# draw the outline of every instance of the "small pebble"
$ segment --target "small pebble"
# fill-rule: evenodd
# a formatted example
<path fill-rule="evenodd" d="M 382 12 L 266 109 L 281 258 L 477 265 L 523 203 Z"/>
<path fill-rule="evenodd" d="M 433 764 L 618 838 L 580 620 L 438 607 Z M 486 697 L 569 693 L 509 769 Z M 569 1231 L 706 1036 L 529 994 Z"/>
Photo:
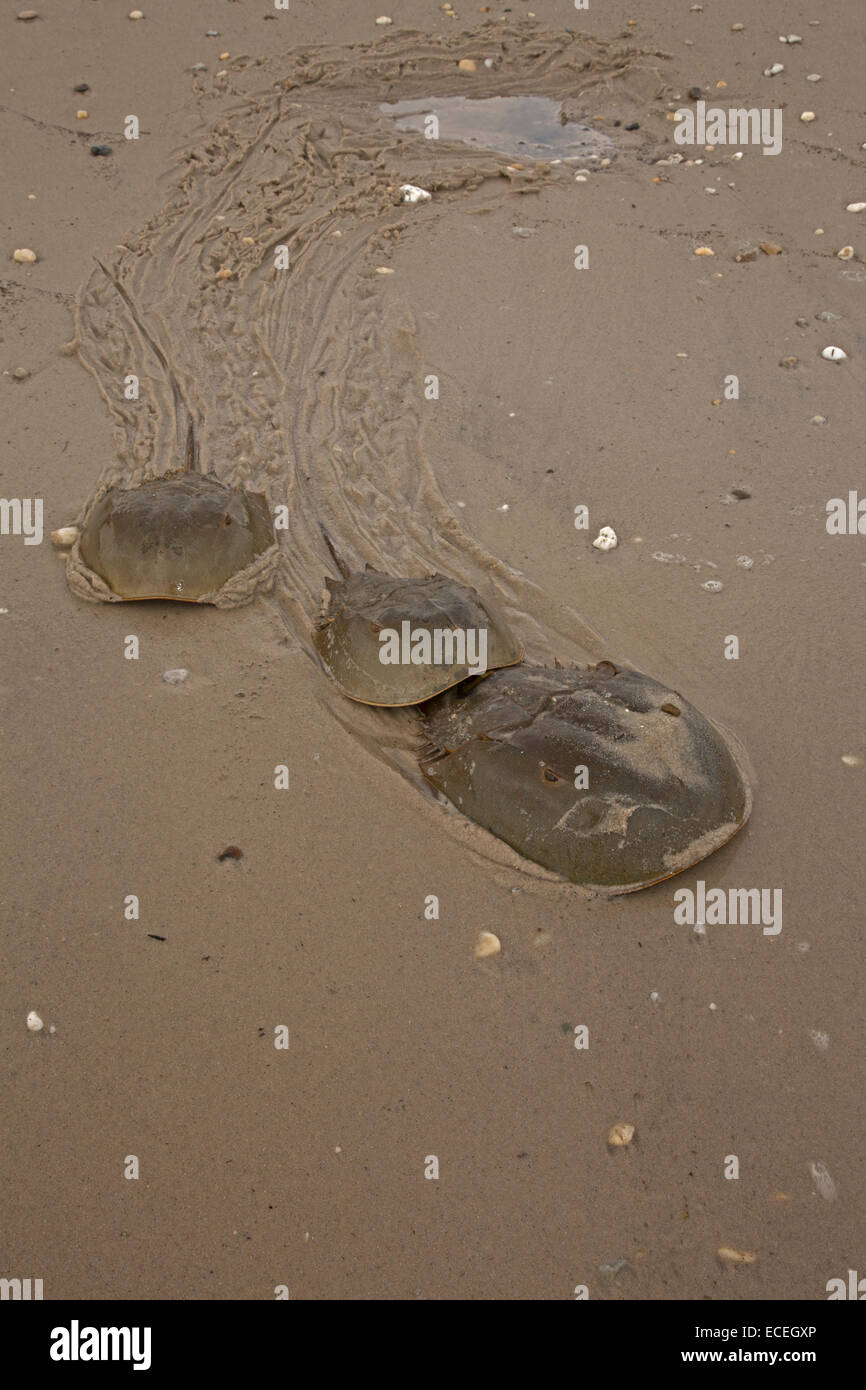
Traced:
<path fill-rule="evenodd" d="M 745 25 L 741 23 L 736 23 L 731 26 L 731 32 L 740 32 L 745 29 Z"/>
<path fill-rule="evenodd" d="M 376 18 L 375 22 L 377 25 L 384 26 L 389 25 L 393 22 L 391 18 L 387 16 L 380 16 Z"/>
<path fill-rule="evenodd" d="M 809 1031 L 808 1036 L 818 1050 L 822 1052 L 827 1050 L 829 1046 L 830 1040 L 829 1034 L 820 1030 L 814 1029 Z"/>
<path fill-rule="evenodd" d="M 79 535 L 79 531 L 77 527 L 73 526 L 68 526 L 57 529 L 51 533 L 51 542 L 56 548 L 67 549 L 73 546 Z"/>
<path fill-rule="evenodd" d="M 484 64 L 487 69 L 494 67 L 494 59 L 490 58 L 484 59 Z"/>
<path fill-rule="evenodd" d="M 76 112 L 76 119 L 88 119 L 88 112 L 83 109 L 78 109 Z"/>
<path fill-rule="evenodd" d="M 708 580 L 701 585 L 702 589 L 708 592 L 714 593 L 722 591 L 724 586 L 722 582 L 717 580 Z"/>
<path fill-rule="evenodd" d="M 806 123 L 812 123 L 816 118 L 816 113 L 813 111 L 803 111 L 800 116 L 800 121 Z"/>
<path fill-rule="evenodd" d="M 799 356 L 790 355 L 780 360 L 779 365 L 785 368 L 794 368 L 798 366 L 800 362 Z"/>
<path fill-rule="evenodd" d="M 755 1253 L 726 1246 L 718 1247 L 717 1254 L 718 1258 L 726 1263 L 736 1264 L 751 1264 L 755 1262 L 757 1258 Z"/>
<path fill-rule="evenodd" d="M 843 764 L 849 767 L 858 767 L 863 766 L 864 760 L 861 756 L 850 754 L 841 755 L 841 760 Z"/>
<path fill-rule="evenodd" d="M 389 275 L 395 273 L 393 268 L 384 266 L 380 266 L 376 268 L 376 273 L 380 275 Z"/>
<path fill-rule="evenodd" d="M 186 681 L 189 675 L 188 669 L 182 668 L 164 670 L 162 678 L 164 682 L 173 685 L 181 684 Z"/>
<path fill-rule="evenodd" d="M 111 155 L 113 149 L 108 145 L 101 144 L 99 145 L 90 146 L 90 152 L 92 156 L 103 157 Z"/>
<path fill-rule="evenodd" d="M 817 414 L 810 418 L 809 423 L 813 425 L 822 425 L 828 423 L 825 416 Z"/>
<path fill-rule="evenodd" d="M 745 555 L 739 555 L 736 562 L 739 567 L 745 570 L 751 570 L 754 565 L 754 561 L 752 557 Z"/>
<path fill-rule="evenodd" d="M 731 489 L 730 496 L 737 500 L 746 500 L 751 498 L 752 494 L 750 490 L 742 487 L 735 487 Z"/>
<path fill-rule="evenodd" d="M 27 1028 L 32 1032 L 38 1032 L 42 1030 L 44 1026 L 43 1019 L 34 1011 L 30 1011 L 27 1016 L 26 1021 Z"/>
<path fill-rule="evenodd" d="M 866 202 L 861 201 L 848 204 L 845 210 L 850 213 L 859 213 L 866 210 Z"/>
<path fill-rule="evenodd" d="M 779 36 L 779 41 L 791 45 L 802 43 L 802 38 L 794 33 L 786 36 Z"/>
<path fill-rule="evenodd" d="M 464 58 L 459 60 L 458 65 L 458 71 L 470 73 L 475 72 L 477 68 L 477 64 L 475 60 L 470 58 Z"/>
<path fill-rule="evenodd" d="M 501 943 L 498 937 L 494 934 L 488 931 L 481 931 L 479 935 L 474 950 L 475 959 L 484 959 L 499 954 L 501 950 Z"/>
<path fill-rule="evenodd" d="M 800 316 L 795 319 L 795 325 L 803 328 L 808 327 L 809 323 L 808 319 L 804 316 Z"/>
<path fill-rule="evenodd" d="M 601 551 L 606 552 L 616 548 L 618 544 L 618 539 L 612 527 L 605 526 L 600 529 L 599 534 L 592 543 L 593 547 Z"/>
<path fill-rule="evenodd" d="M 704 245 L 694 249 L 695 256 L 708 257 L 714 256 L 714 250 L 711 248 Z"/>
<path fill-rule="evenodd" d="M 205 33 L 205 37 L 216 37 L 220 36 L 220 31 L 210 30 Z"/>
<path fill-rule="evenodd" d="M 17 18 L 20 21 L 25 22 L 29 22 L 39 18 L 38 12 L 34 10 L 26 10 L 18 13 Z"/>
<path fill-rule="evenodd" d="M 83 94 L 90 91 L 89 85 L 85 83 L 80 83 L 74 86 L 73 91 L 78 94 Z"/>
<path fill-rule="evenodd" d="M 782 253 L 783 249 L 780 245 L 770 242 L 762 242 L 759 244 L 759 248 L 764 254 L 774 256 Z"/>
<path fill-rule="evenodd" d="M 854 255 L 854 250 L 853 246 L 848 245 L 841 248 L 837 253 L 837 258 L 847 261 L 853 259 Z"/>
<path fill-rule="evenodd" d="M 233 270 L 224 267 L 217 271 L 215 277 L 218 280 L 224 280 L 231 279 L 234 274 Z"/>
<path fill-rule="evenodd" d="M 627 124 L 624 128 L 627 131 L 634 131 L 640 129 L 640 123 L 635 121 Z"/>
<path fill-rule="evenodd" d="M 816 320 L 824 322 L 837 322 L 841 321 L 841 316 L 829 311 L 821 311 L 815 315 Z"/>
<path fill-rule="evenodd" d="M 408 184 L 400 185 L 400 191 L 402 195 L 402 201 L 405 203 L 414 204 L 431 200 L 432 196 L 430 192 L 418 186 Z"/>
<path fill-rule="evenodd" d="M 20 264 L 31 264 L 37 262 L 37 256 L 35 252 L 28 248 L 20 248 L 13 251 L 13 260 Z"/>
<path fill-rule="evenodd" d="M 137 21 L 143 19 L 144 15 L 142 11 L 138 10 L 134 10 L 129 13 L 128 18 L 133 21 Z"/>
<path fill-rule="evenodd" d="M 822 350 L 821 356 L 826 360 L 833 361 L 840 361 L 847 360 L 847 353 L 842 349 L 837 346 L 831 345 Z"/>
<path fill-rule="evenodd" d="M 633 1140 L 635 1133 L 635 1129 L 634 1125 L 627 1123 L 621 1122 L 614 1125 L 611 1129 L 608 1136 L 607 1141 L 608 1146 L 614 1148 L 628 1146 Z"/>
<path fill-rule="evenodd" d="M 816 82 L 822 80 L 821 75 L 816 73 L 807 75 L 806 80 L 810 82 Z"/>
<path fill-rule="evenodd" d="M 13 370 L 12 375 L 15 380 L 19 381 L 23 381 L 29 378 L 31 374 L 29 370 L 22 367 L 18 367 Z"/>
<path fill-rule="evenodd" d="M 766 77 L 772 77 L 784 71 L 784 65 L 780 63 L 776 63 L 764 70 L 763 75 Z"/>

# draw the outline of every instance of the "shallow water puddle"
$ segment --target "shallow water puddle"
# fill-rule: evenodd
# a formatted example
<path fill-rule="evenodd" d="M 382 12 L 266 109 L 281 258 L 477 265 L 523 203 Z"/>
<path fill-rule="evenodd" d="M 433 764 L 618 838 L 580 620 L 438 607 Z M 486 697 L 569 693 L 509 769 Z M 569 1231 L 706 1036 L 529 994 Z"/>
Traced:
<path fill-rule="evenodd" d="M 427 137 L 464 143 L 510 156 L 541 160 L 558 159 L 584 159 L 593 156 L 613 156 L 617 148 L 610 138 L 592 126 L 563 120 L 561 101 L 547 97 L 525 96 L 470 98 L 461 96 L 421 98 L 381 104 L 379 111 L 395 119 L 397 128 L 404 131 L 437 132 Z"/>

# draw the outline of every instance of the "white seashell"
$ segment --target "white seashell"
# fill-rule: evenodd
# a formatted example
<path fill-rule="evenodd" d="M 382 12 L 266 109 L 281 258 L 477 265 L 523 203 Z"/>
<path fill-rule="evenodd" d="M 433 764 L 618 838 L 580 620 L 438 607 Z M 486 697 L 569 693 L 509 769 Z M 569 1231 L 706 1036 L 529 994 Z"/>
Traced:
<path fill-rule="evenodd" d="M 42 1030 L 44 1026 L 43 1019 L 34 1011 L 30 1011 L 27 1016 L 26 1021 L 27 1028 L 32 1032 L 38 1032 Z"/>
<path fill-rule="evenodd" d="M 800 118 L 801 122 L 810 123 L 816 119 L 816 113 L 813 111 L 805 111 L 801 113 Z"/>
<path fill-rule="evenodd" d="M 54 546 L 60 548 L 68 548 L 74 545 L 80 533 L 77 527 L 73 526 L 68 526 L 57 529 L 51 533 L 51 541 Z"/>
<path fill-rule="evenodd" d="M 605 526 L 600 529 L 599 534 L 592 543 L 593 547 L 602 551 L 609 551 L 615 548 L 618 544 L 618 539 L 614 531 L 611 527 Z"/>
<path fill-rule="evenodd" d="M 36 262 L 37 256 L 33 250 L 28 248 L 20 248 L 13 251 L 13 259 L 16 263 L 23 264 L 31 264 Z"/>
<path fill-rule="evenodd" d="M 752 557 L 745 555 L 739 555 L 737 558 L 737 565 L 744 570 L 751 570 L 754 565 L 754 561 Z"/>
<path fill-rule="evenodd" d="M 866 202 L 855 202 L 848 205 L 847 204 L 846 211 L 850 213 L 858 213 L 866 210 Z"/>
<path fill-rule="evenodd" d="M 837 252 L 837 258 L 846 261 L 853 259 L 854 255 L 854 246 L 846 245 Z"/>
<path fill-rule="evenodd" d="M 842 349 L 836 346 L 831 345 L 822 350 L 821 357 L 827 360 L 834 361 L 847 360 L 847 353 Z"/>
<path fill-rule="evenodd" d="M 814 73 L 807 75 L 806 80 L 810 82 L 816 82 L 822 80 L 821 74 Z"/>
<path fill-rule="evenodd" d="M 413 204 L 426 201 L 431 200 L 433 194 L 415 185 L 405 184 L 400 186 L 403 202 Z"/>
<path fill-rule="evenodd" d="M 708 580 L 702 584 L 701 588 L 708 592 L 714 593 L 722 591 L 724 586 L 722 582 L 717 580 Z"/>
<path fill-rule="evenodd" d="M 765 72 L 762 74 L 766 77 L 772 77 L 784 71 L 784 65 L 780 63 L 775 63 L 763 71 Z"/>
<path fill-rule="evenodd" d="M 620 1122 L 614 1125 L 610 1130 L 607 1141 L 609 1147 L 626 1147 L 632 1142 L 635 1132 L 635 1128 L 632 1124 Z"/>
<path fill-rule="evenodd" d="M 176 668 L 167 670 L 163 672 L 163 681 L 171 685 L 177 685 L 183 683 L 189 677 L 189 670 L 182 668 Z"/>
<path fill-rule="evenodd" d="M 501 950 L 501 943 L 498 937 L 493 933 L 486 931 L 479 932 L 479 935 L 474 950 L 474 954 L 477 959 L 484 959 L 499 954 Z"/>
<path fill-rule="evenodd" d="M 389 25 L 393 22 L 391 18 L 383 15 L 376 18 L 375 23 L 381 26 Z"/>
<path fill-rule="evenodd" d="M 825 1200 L 830 1202 L 836 1199 L 837 1195 L 836 1185 L 825 1165 L 818 1161 L 811 1161 L 808 1166 L 817 1193 Z"/>

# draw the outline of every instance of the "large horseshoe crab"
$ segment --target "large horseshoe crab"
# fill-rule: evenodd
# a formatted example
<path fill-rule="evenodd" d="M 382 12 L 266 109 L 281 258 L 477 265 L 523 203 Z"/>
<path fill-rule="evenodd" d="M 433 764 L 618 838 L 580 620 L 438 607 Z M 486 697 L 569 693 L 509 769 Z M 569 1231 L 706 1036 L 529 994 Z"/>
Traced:
<path fill-rule="evenodd" d="M 684 871 L 726 843 L 747 822 L 753 802 L 748 779 L 733 748 L 713 724 L 678 694 L 639 672 L 604 662 L 586 669 L 553 669 L 528 665 L 500 671 L 449 692 L 427 706 L 423 714 L 428 743 L 419 763 L 426 779 L 460 811 L 530 859 L 587 888 L 609 894 L 632 892 Z"/>

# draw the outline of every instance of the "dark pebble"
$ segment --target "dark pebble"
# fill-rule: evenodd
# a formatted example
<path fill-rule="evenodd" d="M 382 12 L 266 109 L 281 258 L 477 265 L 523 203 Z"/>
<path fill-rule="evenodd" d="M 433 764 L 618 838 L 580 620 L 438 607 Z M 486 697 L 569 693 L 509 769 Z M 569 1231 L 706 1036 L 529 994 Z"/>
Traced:
<path fill-rule="evenodd" d="M 94 156 L 108 156 L 112 154 L 112 147 L 107 145 L 95 145 L 90 147 L 90 153 Z"/>
<path fill-rule="evenodd" d="M 80 83 L 75 85 L 73 89 L 74 93 L 86 93 L 91 90 L 88 84 L 84 83 Z"/>
<path fill-rule="evenodd" d="M 637 122 L 631 122 L 626 125 L 625 128 L 626 131 L 632 131 L 640 129 L 640 124 Z"/>
<path fill-rule="evenodd" d="M 693 86 L 688 91 L 689 98 L 693 100 L 697 100 L 701 98 L 702 94 L 702 89 L 697 86 Z"/>
<path fill-rule="evenodd" d="M 230 845 L 217 855 L 218 862 L 224 862 L 227 860 L 240 860 L 243 856 L 243 852 L 238 846 Z"/>
<path fill-rule="evenodd" d="M 802 327 L 804 328 L 809 326 L 809 320 L 803 316 L 796 318 L 795 322 L 796 326 Z"/>
<path fill-rule="evenodd" d="M 744 488 L 739 487 L 731 488 L 731 496 L 738 500 L 745 500 L 751 498 L 752 495 L 750 491 Z"/>

